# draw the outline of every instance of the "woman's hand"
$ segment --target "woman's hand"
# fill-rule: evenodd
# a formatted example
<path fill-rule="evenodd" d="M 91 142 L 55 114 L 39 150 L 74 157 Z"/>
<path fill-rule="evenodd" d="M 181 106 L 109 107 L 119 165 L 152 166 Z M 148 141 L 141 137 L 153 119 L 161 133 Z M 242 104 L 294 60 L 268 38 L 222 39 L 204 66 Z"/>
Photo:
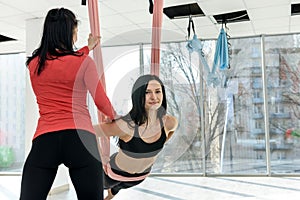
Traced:
<path fill-rule="evenodd" d="M 98 36 L 93 36 L 90 32 L 88 40 L 88 47 L 90 51 L 94 49 L 99 43 L 100 45 L 100 38 L 102 37 Z"/>

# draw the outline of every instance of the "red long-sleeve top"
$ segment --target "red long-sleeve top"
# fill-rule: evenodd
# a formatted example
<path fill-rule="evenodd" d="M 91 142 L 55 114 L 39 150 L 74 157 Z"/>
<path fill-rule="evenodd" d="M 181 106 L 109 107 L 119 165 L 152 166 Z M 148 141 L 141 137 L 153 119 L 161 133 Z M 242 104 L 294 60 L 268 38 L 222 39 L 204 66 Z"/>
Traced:
<path fill-rule="evenodd" d="M 39 107 L 39 113 L 40 115 L 35 133 L 33 139 L 43 134 L 55 131 L 69 129 L 80 129 L 88 131 L 95 134 L 87 105 L 87 91 L 91 94 L 98 109 L 104 114 L 112 119 L 114 118 L 115 113 L 110 101 L 107 96 L 101 84 L 95 63 L 88 55 L 89 51 L 88 47 L 84 47 L 78 51 L 84 54 L 81 56 L 75 56 L 71 55 L 63 56 L 53 60 L 47 60 L 45 67 L 41 74 L 37 75 L 36 70 L 38 59 L 37 57 L 31 61 L 28 67 L 30 74 L 30 78 L 33 90 L 36 96 L 37 103 Z"/>

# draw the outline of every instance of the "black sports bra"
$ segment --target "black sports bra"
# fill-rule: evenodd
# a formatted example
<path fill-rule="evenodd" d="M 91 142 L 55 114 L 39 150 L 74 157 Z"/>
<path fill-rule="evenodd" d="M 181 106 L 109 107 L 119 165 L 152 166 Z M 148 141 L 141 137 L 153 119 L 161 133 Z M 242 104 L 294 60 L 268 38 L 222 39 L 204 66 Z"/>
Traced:
<path fill-rule="evenodd" d="M 134 131 L 134 135 L 131 140 L 127 141 L 129 142 L 124 142 L 124 141 L 120 139 L 119 142 L 119 146 L 122 151 L 128 156 L 132 157 L 133 158 L 147 158 L 156 156 L 162 149 L 166 140 L 166 135 L 162 119 L 160 118 L 161 133 L 160 138 L 156 141 L 152 143 L 148 143 L 144 141 L 143 140 L 140 136 L 138 131 L 138 127 L 136 124 Z"/>

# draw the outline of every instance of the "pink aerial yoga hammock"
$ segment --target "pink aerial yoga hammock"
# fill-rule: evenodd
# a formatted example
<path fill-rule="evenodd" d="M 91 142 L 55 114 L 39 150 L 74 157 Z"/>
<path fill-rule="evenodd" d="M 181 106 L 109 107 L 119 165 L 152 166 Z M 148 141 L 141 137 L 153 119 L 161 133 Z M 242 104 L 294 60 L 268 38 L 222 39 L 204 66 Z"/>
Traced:
<path fill-rule="evenodd" d="M 96 0 L 88 0 L 88 9 L 90 24 L 91 33 L 95 36 L 101 36 L 100 33 L 100 27 L 98 11 L 98 1 Z M 106 89 L 105 80 L 103 62 L 102 57 L 101 44 L 94 48 L 93 53 L 93 57 L 96 64 L 97 69 L 100 76 L 100 81 L 105 91 Z M 100 153 L 103 165 L 104 170 L 106 173 L 107 169 L 107 163 L 109 162 L 110 154 L 110 141 L 109 137 L 100 137 L 100 144 L 99 142 L 100 148 Z M 100 124 L 103 120 L 103 115 L 102 113 L 98 111 L 98 120 Z"/>
<path fill-rule="evenodd" d="M 152 38 L 151 61 L 151 74 L 159 76 L 160 51 L 161 32 L 163 9 L 163 0 L 154 0 L 153 18 L 152 31 Z M 112 178 L 116 180 L 125 181 L 134 181 L 141 180 L 147 177 L 149 174 L 143 176 L 137 177 L 126 177 L 120 176 L 116 174 L 112 171 L 109 163 L 110 157 L 110 137 L 100 137 L 100 155 L 102 160 L 103 168 L 106 174 Z M 88 0 L 88 9 L 90 24 L 91 33 L 95 36 L 100 36 L 100 27 L 98 11 L 98 0 Z M 93 51 L 93 57 L 95 61 L 102 85 L 105 91 L 105 80 L 103 63 L 102 56 L 101 46 L 99 44 Z M 98 120 L 100 124 L 103 120 L 103 114 L 98 111 Z"/>
<path fill-rule="evenodd" d="M 161 36 L 161 32 L 163 13 L 163 0 L 154 0 L 153 11 L 152 31 L 152 39 L 151 58 L 151 74 L 153 74 L 159 76 L 160 62 L 160 48 Z"/>

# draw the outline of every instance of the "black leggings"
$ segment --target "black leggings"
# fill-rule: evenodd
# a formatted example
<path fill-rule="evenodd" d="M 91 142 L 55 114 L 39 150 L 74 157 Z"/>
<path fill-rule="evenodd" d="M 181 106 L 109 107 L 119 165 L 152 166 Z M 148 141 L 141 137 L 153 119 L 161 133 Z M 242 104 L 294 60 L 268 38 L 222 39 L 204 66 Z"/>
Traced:
<path fill-rule="evenodd" d="M 24 165 L 21 186 L 20 200 L 46 200 L 48 194 L 55 178 L 59 164 L 63 164 L 69 168 L 69 174 L 77 195 L 78 200 L 103 200 L 103 171 L 95 135 L 83 130 L 73 130 L 65 130 L 48 133 L 39 136 L 33 140 L 32 147 Z"/>

